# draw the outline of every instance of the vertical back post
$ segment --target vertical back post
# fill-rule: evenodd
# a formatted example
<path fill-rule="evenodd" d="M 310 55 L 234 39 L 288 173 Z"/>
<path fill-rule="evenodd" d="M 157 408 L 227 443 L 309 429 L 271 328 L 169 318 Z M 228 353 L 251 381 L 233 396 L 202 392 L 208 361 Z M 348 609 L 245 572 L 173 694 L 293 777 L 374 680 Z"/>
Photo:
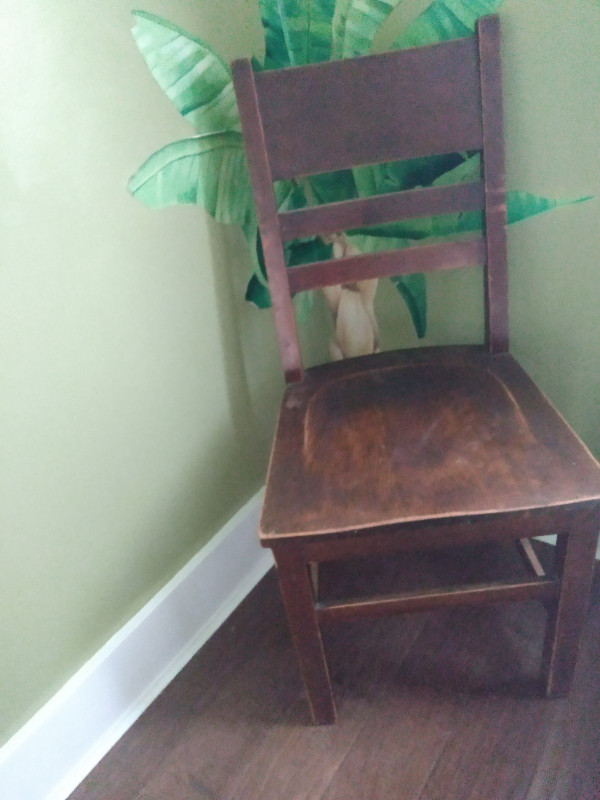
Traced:
<path fill-rule="evenodd" d="M 295 319 L 292 303 L 273 189 L 273 184 L 265 144 L 264 133 L 260 117 L 253 71 L 249 59 L 234 61 L 232 68 L 234 84 L 245 142 L 250 177 L 265 260 L 281 358 L 286 381 L 290 383 L 301 380 L 303 373 Z"/>
<path fill-rule="evenodd" d="M 485 197 L 484 220 L 486 240 L 485 299 L 486 343 L 491 353 L 508 352 L 509 341 L 508 318 L 508 285 L 506 227 L 507 221 L 501 68 L 500 53 L 500 24 L 498 16 L 486 16 L 479 20 L 477 26 L 479 53 L 483 132 L 483 172 Z"/>

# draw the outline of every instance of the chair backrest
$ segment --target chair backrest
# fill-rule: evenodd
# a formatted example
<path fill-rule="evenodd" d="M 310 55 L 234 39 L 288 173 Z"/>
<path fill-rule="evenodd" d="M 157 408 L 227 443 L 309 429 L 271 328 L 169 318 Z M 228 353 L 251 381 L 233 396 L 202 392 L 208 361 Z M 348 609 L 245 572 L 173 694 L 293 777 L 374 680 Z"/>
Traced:
<path fill-rule="evenodd" d="M 298 291 L 379 276 L 408 274 L 484 264 L 485 272 L 486 343 L 493 353 L 508 350 L 506 239 L 506 205 L 500 59 L 500 30 L 498 16 L 479 19 L 476 36 L 429 46 L 331 62 L 255 73 L 248 59 L 234 61 L 232 69 L 285 376 L 289 382 L 301 379 L 302 369 L 291 296 Z M 272 181 L 344 169 L 348 167 L 463 151 L 482 151 L 483 181 L 421 188 L 277 213 Z M 330 233 L 403 219 L 474 210 L 484 210 L 484 231 L 481 237 L 347 257 L 286 268 L 282 242 L 305 236 Z"/>

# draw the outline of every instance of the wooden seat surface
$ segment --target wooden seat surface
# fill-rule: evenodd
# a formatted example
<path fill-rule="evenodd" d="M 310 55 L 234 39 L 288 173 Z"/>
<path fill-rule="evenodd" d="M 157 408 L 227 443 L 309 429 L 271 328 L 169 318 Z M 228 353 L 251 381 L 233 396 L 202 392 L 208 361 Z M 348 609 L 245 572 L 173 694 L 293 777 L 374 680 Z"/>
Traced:
<path fill-rule="evenodd" d="M 506 512 L 591 501 L 600 498 L 600 469 L 591 454 L 509 354 L 491 355 L 480 346 L 422 349 L 379 355 L 321 366 L 307 371 L 303 383 L 290 385 L 284 396 L 270 466 L 260 530 L 263 545 L 286 536 L 310 535 L 421 520 Z"/>

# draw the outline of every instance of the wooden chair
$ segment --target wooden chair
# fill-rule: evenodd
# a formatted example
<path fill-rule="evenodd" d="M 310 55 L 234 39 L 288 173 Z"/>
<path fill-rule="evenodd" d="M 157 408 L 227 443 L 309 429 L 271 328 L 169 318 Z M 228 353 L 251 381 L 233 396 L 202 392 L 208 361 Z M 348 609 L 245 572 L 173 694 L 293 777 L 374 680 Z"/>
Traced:
<path fill-rule="evenodd" d="M 270 463 L 260 529 L 261 543 L 273 550 L 287 616 L 315 723 L 333 723 L 336 712 L 319 627 L 338 621 L 462 604 L 470 605 L 539 598 L 549 611 L 543 659 L 547 696 L 564 695 L 570 688 L 590 588 L 600 517 L 600 467 L 582 443 L 508 352 L 506 209 L 498 17 L 480 19 L 476 36 L 421 48 L 255 74 L 248 60 L 235 61 L 233 71 L 287 387 L 284 395 Z M 376 277 L 481 265 L 485 266 L 486 342 L 481 346 L 423 348 L 351 359 L 302 370 L 291 297 L 296 291 Z M 463 586 L 344 602 L 319 602 L 308 565 L 409 549 L 437 548 L 496 540 L 519 540 L 545 533 L 557 533 L 556 568 L 550 577 L 534 563 L 536 574 L 519 581 Z M 484 181 L 392 193 L 278 214 L 271 182 L 361 165 L 443 153 L 480 150 L 482 154 Z M 378 252 L 286 268 L 281 241 L 401 219 L 483 209 L 486 235 L 464 241 L 438 243 L 390 252 Z"/>

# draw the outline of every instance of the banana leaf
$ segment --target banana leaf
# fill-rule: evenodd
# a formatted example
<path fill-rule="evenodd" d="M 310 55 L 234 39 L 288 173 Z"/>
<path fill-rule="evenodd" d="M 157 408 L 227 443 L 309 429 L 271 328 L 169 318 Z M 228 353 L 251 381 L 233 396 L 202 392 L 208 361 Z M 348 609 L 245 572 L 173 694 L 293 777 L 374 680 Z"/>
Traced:
<path fill-rule="evenodd" d="M 229 67 L 214 51 L 209 45 L 192 36 L 173 24 L 157 16 L 141 11 L 135 11 L 136 24 L 132 31 L 134 39 L 154 78 L 182 115 L 200 133 L 239 129 L 239 116 Z"/>
<path fill-rule="evenodd" d="M 200 204 L 218 221 L 230 224 L 247 224 L 253 213 L 253 206 L 249 178 L 241 136 L 238 132 L 226 131 L 196 137 L 171 143 L 155 153 L 145 162 L 131 179 L 128 186 L 130 193 L 150 207 L 159 208 L 176 204 Z"/>
<path fill-rule="evenodd" d="M 364 55 L 370 52 L 374 37 L 384 22 L 394 9 L 402 0 L 338 0 L 335 11 L 333 31 L 333 58 L 345 58 Z"/>
<path fill-rule="evenodd" d="M 444 237 L 483 230 L 483 216 L 481 211 L 469 211 L 408 220 L 404 220 L 371 228 L 362 228 L 352 232 L 378 237 L 400 237 L 420 240 L 431 237 Z M 544 197 L 521 191 L 508 191 L 507 196 L 507 223 L 513 224 L 535 215 L 563 206 L 586 201 L 591 197 L 585 197 L 569 200 L 559 200 Z M 453 168 L 440 175 L 431 183 L 435 186 L 449 185 L 467 181 L 479 181 L 481 174 L 481 161 L 479 152 L 461 161 Z"/>
<path fill-rule="evenodd" d="M 433 185 L 441 177 L 462 164 L 465 160 L 466 154 L 456 153 L 451 153 L 443 155 L 417 158 L 383 164 L 381 171 L 376 174 L 378 193 L 405 190 Z"/>
<path fill-rule="evenodd" d="M 265 32 L 265 68 L 270 69 L 329 60 L 331 52 L 331 29 L 335 0 L 260 0 L 259 4 L 262 24 Z"/>
<path fill-rule="evenodd" d="M 245 295 L 245 299 L 249 302 L 253 303 L 259 309 L 271 308 L 271 299 L 266 274 L 266 268 L 265 264 L 261 238 L 255 217 L 251 224 L 245 227 L 244 231 L 250 250 L 254 266 L 254 270 L 248 282 Z"/>
<path fill-rule="evenodd" d="M 287 266 L 290 267 L 309 262 L 330 259 L 332 255 L 332 245 L 326 244 L 316 236 L 302 241 L 286 243 L 284 247 L 284 252 Z M 266 276 L 266 271 L 259 233 L 256 240 L 257 267 L 248 283 L 245 298 L 259 308 L 267 308 L 271 306 L 271 301 Z M 300 321 L 305 320 L 313 302 L 312 293 L 304 292 L 299 294 L 307 296 L 295 302 Z"/>
<path fill-rule="evenodd" d="M 427 316 L 427 303 L 426 280 L 425 274 L 419 273 L 409 275 L 392 277 L 391 281 L 403 298 L 407 305 L 418 338 L 423 338 L 426 332 Z"/>
<path fill-rule="evenodd" d="M 262 271 L 256 270 L 249 279 L 246 289 L 245 295 L 245 299 L 260 309 L 266 309 L 271 307 L 271 298 L 266 276 Z"/>
<path fill-rule="evenodd" d="M 283 17 L 277 0 L 260 0 L 259 5 L 261 20 L 265 36 L 265 50 L 264 69 L 272 69 L 286 67 L 291 65 L 291 61 L 287 43 L 287 38 L 284 29 Z"/>
<path fill-rule="evenodd" d="M 248 283 L 245 296 L 248 301 L 260 308 L 269 308 L 271 303 L 261 238 L 258 228 L 255 214 L 253 214 L 251 221 L 243 228 L 248 244 L 253 265 L 253 273 Z M 306 202 L 303 191 L 295 181 L 279 180 L 274 183 L 274 192 L 276 204 L 279 211 L 293 210 L 305 206 Z"/>
<path fill-rule="evenodd" d="M 338 59 L 342 57 L 347 17 L 352 0 L 336 0 L 332 24 L 332 36 L 331 59 Z"/>
<path fill-rule="evenodd" d="M 352 235 L 365 235 L 388 242 L 398 238 L 409 239 L 415 242 L 423 242 L 427 239 L 441 239 L 467 233 L 481 232 L 483 225 L 483 215 L 481 211 L 469 211 L 424 218 L 400 221 L 378 226 L 358 228 L 348 232 Z M 593 198 L 587 197 L 563 200 L 558 200 L 520 191 L 508 191 L 507 196 L 507 221 L 509 225 L 522 221 L 530 217 L 561 207 L 583 202 Z"/>
<path fill-rule="evenodd" d="M 315 296 L 314 289 L 297 293 L 293 299 L 293 305 L 297 321 L 305 325 L 308 321 L 314 304 Z"/>
<path fill-rule="evenodd" d="M 332 245 L 324 243 L 318 236 L 305 241 L 285 243 L 284 250 L 287 266 L 290 267 L 312 262 L 330 259 L 332 256 Z"/>
<path fill-rule="evenodd" d="M 412 165 L 423 177 L 426 172 L 429 177 L 443 170 L 429 185 L 446 185 L 477 180 L 480 175 L 480 157 L 478 153 L 466 159 L 459 154 L 431 158 L 431 164 L 426 164 L 427 159 L 418 159 L 382 165 L 389 172 L 380 172 L 375 168 L 360 168 L 359 172 L 363 179 L 370 174 L 371 187 L 365 179 L 362 187 L 374 189 L 375 194 L 414 188 L 407 179 Z M 352 234 L 365 234 L 371 237 L 392 237 L 417 241 L 431 237 L 455 232 L 460 218 L 460 214 L 452 214 L 439 217 L 423 217 L 403 220 L 369 228 L 361 228 L 351 231 Z M 446 227 L 445 234 L 437 234 L 435 226 L 439 219 L 443 219 Z"/>
<path fill-rule="evenodd" d="M 274 183 L 274 194 L 277 208 L 279 212 L 295 210 L 307 206 L 306 199 L 304 192 L 295 180 L 279 180 Z"/>
<path fill-rule="evenodd" d="M 435 43 L 466 36 L 473 33 L 477 19 L 484 15 L 494 13 L 504 0 L 434 0 L 403 32 L 393 44 L 391 49 L 412 47 Z"/>
<path fill-rule="evenodd" d="M 358 197 L 369 197 L 381 193 L 379 186 L 379 177 L 382 164 L 368 165 L 352 168 L 354 180 L 357 191 Z"/>
<path fill-rule="evenodd" d="M 251 303 L 260 309 L 266 309 L 271 307 L 271 299 L 269 290 L 267 285 L 260 280 L 256 273 L 253 273 L 247 285 L 245 295 L 245 300 Z"/>
<path fill-rule="evenodd" d="M 310 188 L 308 192 L 311 197 L 311 204 L 317 204 L 328 203 L 350 199 L 357 197 L 357 191 L 352 169 L 347 169 L 329 173 L 325 173 L 310 176 L 307 180 Z"/>
<path fill-rule="evenodd" d="M 544 197 L 521 191 L 508 191 L 507 196 L 507 224 L 514 224 L 536 215 L 550 211 L 557 208 L 583 202 L 591 198 L 587 197 L 565 200 Z M 463 233 L 478 232 L 483 229 L 483 213 L 479 211 L 471 211 L 455 215 L 451 214 L 439 216 L 432 218 L 432 236 L 437 237 L 445 237 Z"/>
<path fill-rule="evenodd" d="M 450 153 L 443 155 L 410 159 L 402 161 L 377 164 L 358 167 L 353 168 L 353 174 L 358 196 L 363 197 L 386 193 L 412 189 L 418 187 L 430 186 L 439 178 L 461 164 L 469 154 Z"/>
<path fill-rule="evenodd" d="M 508 224 L 514 224 L 535 215 L 561 207 L 572 205 L 594 199 L 593 195 L 574 199 L 566 199 L 558 200 L 551 198 L 547 198 L 522 191 L 511 191 L 507 193 L 507 214 Z"/>

